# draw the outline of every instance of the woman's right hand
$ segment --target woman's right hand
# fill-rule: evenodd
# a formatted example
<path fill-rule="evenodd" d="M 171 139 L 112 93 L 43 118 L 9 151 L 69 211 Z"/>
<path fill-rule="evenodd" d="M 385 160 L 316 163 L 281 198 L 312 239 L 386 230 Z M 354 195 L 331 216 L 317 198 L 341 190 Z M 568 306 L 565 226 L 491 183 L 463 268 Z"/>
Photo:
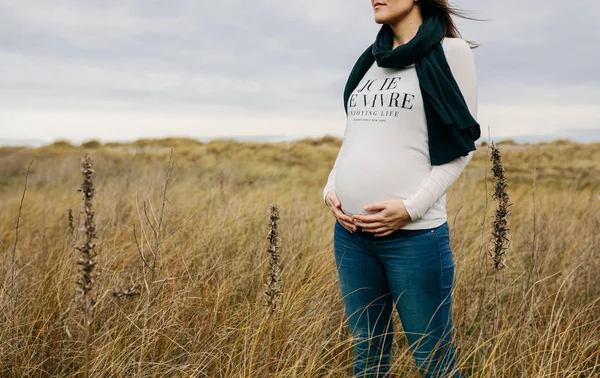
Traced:
<path fill-rule="evenodd" d="M 349 231 L 352 232 L 356 231 L 356 227 L 353 222 L 351 217 L 343 213 L 341 209 L 341 203 L 335 191 L 336 190 L 330 190 L 327 194 L 326 199 L 326 203 L 330 210 L 341 225 Z"/>

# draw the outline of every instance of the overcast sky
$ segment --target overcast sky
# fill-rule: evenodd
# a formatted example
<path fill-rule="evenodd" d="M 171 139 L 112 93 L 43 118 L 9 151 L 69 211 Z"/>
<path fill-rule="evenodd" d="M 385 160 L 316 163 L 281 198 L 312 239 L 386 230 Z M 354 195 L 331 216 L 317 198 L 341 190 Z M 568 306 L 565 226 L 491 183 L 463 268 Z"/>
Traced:
<path fill-rule="evenodd" d="M 95 138 L 105 141 L 170 136 L 209 137 L 215 136 L 282 135 L 293 137 L 343 135 L 346 122 L 342 97 L 344 84 L 357 57 L 374 39 L 380 26 L 374 22 L 370 0 L 305 0 L 296 2 L 263 0 L 0 0 L 0 139 L 69 139 L 75 142 Z M 597 26 L 600 3 L 590 0 L 460 0 L 453 3 L 486 22 L 456 19 L 463 38 L 482 44 L 474 50 L 479 86 L 479 120 L 485 140 L 488 126 L 494 139 L 520 136 L 567 137 L 571 135 L 597 135 L 600 141 L 600 30 Z"/>

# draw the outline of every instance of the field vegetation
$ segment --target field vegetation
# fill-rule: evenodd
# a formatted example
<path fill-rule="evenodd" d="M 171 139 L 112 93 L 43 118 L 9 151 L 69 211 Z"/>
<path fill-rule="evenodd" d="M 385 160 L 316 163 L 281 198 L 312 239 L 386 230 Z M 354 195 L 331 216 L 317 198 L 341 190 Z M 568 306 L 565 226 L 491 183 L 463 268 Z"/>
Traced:
<path fill-rule="evenodd" d="M 334 218 L 322 201 L 322 191 L 342 141 L 335 137 L 276 143 L 260 143 L 219 140 L 203 143 L 184 138 L 146 139 L 130 143 L 103 143 L 92 140 L 77 146 L 62 140 L 40 148 L 0 147 L 0 376 L 32 377 L 89 375 L 99 377 L 351 377 L 352 345 L 345 319 L 332 248 Z M 464 377 L 600 377 L 600 144 L 581 144 L 562 140 L 537 144 L 499 143 L 510 197 L 509 238 L 505 268 L 500 271 L 495 291 L 495 267 L 489 253 L 493 248 L 491 235 L 495 209 L 489 147 L 481 144 L 472 161 L 448 193 L 448 219 L 456 268 L 453 315 L 458 362 Z M 87 152 L 93 160 L 93 219 L 95 227 L 92 308 L 87 315 L 81 303 L 81 251 L 75 249 L 90 237 L 82 200 L 82 160 Z M 269 239 L 273 216 L 268 208 L 277 203 L 279 283 L 276 311 L 265 305 L 265 284 L 270 273 Z M 417 377 L 398 316 L 394 314 L 393 376 Z"/>

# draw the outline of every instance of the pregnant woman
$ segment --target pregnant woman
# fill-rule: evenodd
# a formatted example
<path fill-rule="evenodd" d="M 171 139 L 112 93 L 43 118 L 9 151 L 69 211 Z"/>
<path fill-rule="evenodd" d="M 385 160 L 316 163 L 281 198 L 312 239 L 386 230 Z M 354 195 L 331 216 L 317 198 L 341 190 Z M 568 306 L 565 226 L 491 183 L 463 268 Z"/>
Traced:
<path fill-rule="evenodd" d="M 444 0 L 371 0 L 376 22 L 382 24 L 373 43 L 357 60 L 346 83 L 344 97 L 347 119 L 343 142 L 323 192 L 323 199 L 336 218 L 333 245 L 346 318 L 353 336 L 354 350 L 354 376 L 359 377 L 389 377 L 393 308 L 397 309 L 416 365 L 424 377 L 459 377 L 452 339 L 451 293 L 455 266 L 450 245 L 445 194 L 471 159 L 481 129 L 476 119 L 477 107 L 477 84 L 474 60 L 470 44 L 461 38 L 450 15 L 462 15 Z"/>

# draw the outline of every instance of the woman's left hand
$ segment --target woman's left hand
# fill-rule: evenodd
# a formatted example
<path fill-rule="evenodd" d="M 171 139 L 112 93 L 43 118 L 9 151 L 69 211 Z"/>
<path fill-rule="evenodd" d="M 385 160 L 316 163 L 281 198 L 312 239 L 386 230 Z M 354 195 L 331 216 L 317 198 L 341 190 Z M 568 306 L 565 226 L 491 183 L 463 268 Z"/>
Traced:
<path fill-rule="evenodd" d="M 363 231 L 374 233 L 374 236 L 385 236 L 402 227 L 411 222 L 411 218 L 404 205 L 403 200 L 399 199 L 391 199 L 385 201 L 369 204 L 363 208 L 367 211 L 377 211 L 377 213 L 369 214 L 357 214 L 353 215 L 354 224 L 361 227 Z"/>

